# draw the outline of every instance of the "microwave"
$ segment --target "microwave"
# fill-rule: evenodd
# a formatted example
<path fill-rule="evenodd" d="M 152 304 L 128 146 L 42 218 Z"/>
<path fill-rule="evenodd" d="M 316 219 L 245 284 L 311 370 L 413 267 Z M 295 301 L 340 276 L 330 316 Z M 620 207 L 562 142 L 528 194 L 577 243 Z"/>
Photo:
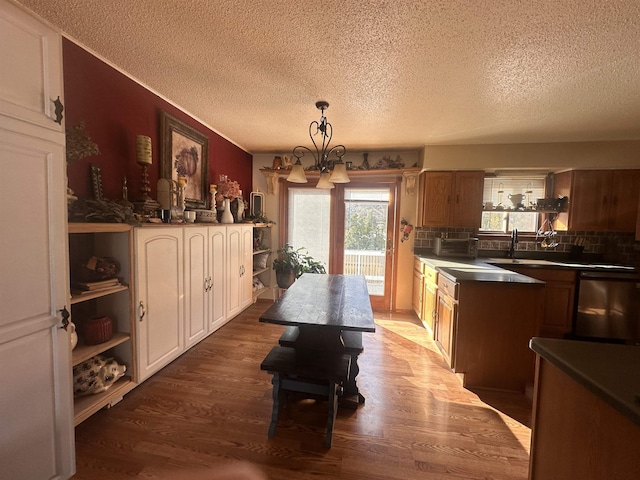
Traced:
<path fill-rule="evenodd" d="M 476 238 L 461 239 L 441 238 L 435 238 L 434 254 L 437 256 L 448 257 L 477 258 L 478 253 L 478 239 Z"/>

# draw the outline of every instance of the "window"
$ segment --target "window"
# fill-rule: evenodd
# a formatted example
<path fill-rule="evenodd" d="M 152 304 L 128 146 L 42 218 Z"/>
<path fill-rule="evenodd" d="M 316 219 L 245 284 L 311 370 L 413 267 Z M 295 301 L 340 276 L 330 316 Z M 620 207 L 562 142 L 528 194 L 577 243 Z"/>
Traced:
<path fill-rule="evenodd" d="M 508 233 L 515 228 L 523 232 L 536 232 L 539 224 L 539 214 L 535 209 L 536 199 L 545 197 L 545 176 L 519 176 L 515 177 L 499 176 L 491 178 L 485 178 L 483 197 L 484 210 L 482 214 L 481 232 L 493 232 Z"/>
<path fill-rule="evenodd" d="M 310 188 L 290 188 L 288 190 L 288 242 L 295 249 L 304 247 L 314 259 L 323 263 L 327 266 L 329 265 L 331 196 L 329 190 Z"/>

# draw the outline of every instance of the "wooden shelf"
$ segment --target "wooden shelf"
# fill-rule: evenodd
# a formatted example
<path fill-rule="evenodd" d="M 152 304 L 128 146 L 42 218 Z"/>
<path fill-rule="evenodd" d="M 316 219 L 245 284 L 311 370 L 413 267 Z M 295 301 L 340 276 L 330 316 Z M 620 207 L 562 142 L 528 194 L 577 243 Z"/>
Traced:
<path fill-rule="evenodd" d="M 70 301 L 72 305 L 93 299 L 98 298 L 115 293 L 128 290 L 130 288 L 126 285 L 122 285 L 107 289 L 79 295 L 77 294 L 72 294 Z"/>
<path fill-rule="evenodd" d="M 77 365 L 82 362 L 91 358 L 107 350 L 127 341 L 131 338 L 129 333 L 122 333 L 116 332 L 110 340 L 96 345 L 84 345 L 80 341 L 72 352 L 72 362 L 73 366 Z"/>
<path fill-rule="evenodd" d="M 130 376 L 125 375 L 107 390 L 98 394 L 76 397 L 74 403 L 74 426 L 76 426 L 104 407 L 119 399 L 124 395 L 133 389 L 136 385 L 132 380 Z"/>
<path fill-rule="evenodd" d="M 261 253 L 270 252 L 270 250 L 268 249 L 258 249 L 260 250 L 255 250 L 253 251 L 253 255 L 259 254 Z"/>
<path fill-rule="evenodd" d="M 269 267 L 266 268 L 254 271 L 253 272 L 253 276 L 255 276 L 267 271 L 271 270 L 270 269 Z"/>
<path fill-rule="evenodd" d="M 127 232 L 131 230 L 132 226 L 128 224 L 114 223 L 77 223 L 68 223 L 68 233 L 98 233 L 121 232 Z"/>
<path fill-rule="evenodd" d="M 269 290 L 271 288 L 269 287 L 265 287 L 253 292 L 253 295 L 254 301 L 263 293 Z"/>

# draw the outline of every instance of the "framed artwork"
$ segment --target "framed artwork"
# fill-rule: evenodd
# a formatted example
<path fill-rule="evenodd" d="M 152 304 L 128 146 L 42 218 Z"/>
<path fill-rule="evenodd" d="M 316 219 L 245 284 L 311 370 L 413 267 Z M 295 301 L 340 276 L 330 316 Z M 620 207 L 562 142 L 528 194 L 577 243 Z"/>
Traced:
<path fill-rule="evenodd" d="M 185 198 L 187 208 L 197 208 L 202 209 L 206 208 L 209 187 L 208 182 L 208 137 L 181 121 L 162 111 L 161 116 L 161 136 L 162 140 L 161 149 L 161 177 L 177 182 L 179 177 L 186 177 Z"/>

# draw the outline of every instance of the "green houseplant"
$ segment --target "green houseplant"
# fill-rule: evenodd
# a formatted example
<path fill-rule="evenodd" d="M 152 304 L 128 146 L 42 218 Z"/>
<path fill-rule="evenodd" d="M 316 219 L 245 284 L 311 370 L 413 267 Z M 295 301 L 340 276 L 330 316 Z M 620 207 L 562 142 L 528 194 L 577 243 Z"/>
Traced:
<path fill-rule="evenodd" d="M 277 256 L 272 262 L 276 275 L 276 280 L 280 288 L 287 288 L 292 285 L 294 281 L 304 273 L 315 273 L 326 274 L 326 269 L 324 265 L 310 256 L 304 247 L 295 249 L 287 243 L 283 247 L 277 250 Z"/>

